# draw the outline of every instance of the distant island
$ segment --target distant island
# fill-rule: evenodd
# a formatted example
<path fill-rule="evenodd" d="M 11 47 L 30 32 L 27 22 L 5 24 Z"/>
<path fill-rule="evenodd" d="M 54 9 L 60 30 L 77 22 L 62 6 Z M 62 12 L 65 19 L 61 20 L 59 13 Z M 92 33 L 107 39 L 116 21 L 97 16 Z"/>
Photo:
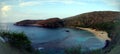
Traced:
<path fill-rule="evenodd" d="M 85 13 L 78 15 L 70 17 L 64 18 L 65 19 L 56 18 L 52 18 L 44 20 L 25 20 L 18 22 L 15 23 L 15 25 L 20 26 L 34 26 L 48 28 L 57 28 L 61 27 L 76 28 L 80 27 L 85 28 L 90 28 L 98 30 L 105 31 L 108 33 L 108 37 L 110 38 L 110 43 L 108 44 L 107 45 L 102 51 L 105 53 L 111 53 L 115 51 L 112 49 L 119 47 L 120 41 L 118 38 L 120 38 L 120 35 L 118 30 L 120 29 L 120 15 L 119 17 L 120 13 L 120 12 L 112 11 L 95 11 L 93 12 Z M 118 48 L 117 50 L 119 50 Z"/>

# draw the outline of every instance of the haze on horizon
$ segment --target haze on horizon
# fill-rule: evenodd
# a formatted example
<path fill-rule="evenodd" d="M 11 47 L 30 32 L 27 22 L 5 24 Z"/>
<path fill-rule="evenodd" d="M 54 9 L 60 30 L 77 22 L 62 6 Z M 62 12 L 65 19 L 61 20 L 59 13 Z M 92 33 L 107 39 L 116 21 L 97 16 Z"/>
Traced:
<path fill-rule="evenodd" d="M 63 18 L 72 16 L 87 12 L 98 11 L 119 11 L 120 0 L 0 0 L 0 22 L 16 22 L 21 20 L 30 19 L 45 19 L 55 17 Z"/>

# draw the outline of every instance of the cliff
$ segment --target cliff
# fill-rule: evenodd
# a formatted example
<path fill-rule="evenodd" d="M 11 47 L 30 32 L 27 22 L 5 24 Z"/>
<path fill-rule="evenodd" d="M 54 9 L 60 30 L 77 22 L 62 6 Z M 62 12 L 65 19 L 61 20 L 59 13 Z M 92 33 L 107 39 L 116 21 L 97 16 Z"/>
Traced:
<path fill-rule="evenodd" d="M 41 20 L 25 20 L 15 23 L 15 25 L 20 26 L 35 26 L 48 28 L 52 28 L 63 27 L 64 25 L 62 20 L 58 18 L 49 18 L 51 19 Z"/>

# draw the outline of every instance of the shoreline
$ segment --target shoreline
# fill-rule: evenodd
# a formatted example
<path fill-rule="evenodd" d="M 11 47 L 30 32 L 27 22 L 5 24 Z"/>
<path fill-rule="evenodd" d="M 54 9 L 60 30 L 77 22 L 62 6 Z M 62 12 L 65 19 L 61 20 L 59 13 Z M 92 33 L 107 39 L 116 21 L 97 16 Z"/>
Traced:
<path fill-rule="evenodd" d="M 105 31 L 100 31 L 95 29 L 89 28 L 77 27 L 75 28 L 88 31 L 92 33 L 99 39 L 104 41 L 108 40 L 111 41 L 111 38 L 108 37 L 108 33 Z"/>

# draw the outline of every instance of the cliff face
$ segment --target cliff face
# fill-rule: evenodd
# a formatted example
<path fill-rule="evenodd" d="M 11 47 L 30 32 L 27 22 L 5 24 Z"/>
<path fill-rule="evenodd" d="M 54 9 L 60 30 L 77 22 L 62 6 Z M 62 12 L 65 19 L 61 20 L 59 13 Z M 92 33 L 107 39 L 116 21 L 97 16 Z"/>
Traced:
<path fill-rule="evenodd" d="M 63 21 L 61 19 L 57 18 L 49 18 L 51 19 L 43 20 L 25 20 L 15 23 L 15 25 L 20 26 L 36 26 L 41 27 L 52 28 L 63 27 L 64 25 L 63 26 Z"/>
<path fill-rule="evenodd" d="M 24 21 L 16 22 L 15 25 L 20 26 L 29 26 L 36 23 L 36 22 L 41 21 L 43 20 L 22 20 Z"/>

